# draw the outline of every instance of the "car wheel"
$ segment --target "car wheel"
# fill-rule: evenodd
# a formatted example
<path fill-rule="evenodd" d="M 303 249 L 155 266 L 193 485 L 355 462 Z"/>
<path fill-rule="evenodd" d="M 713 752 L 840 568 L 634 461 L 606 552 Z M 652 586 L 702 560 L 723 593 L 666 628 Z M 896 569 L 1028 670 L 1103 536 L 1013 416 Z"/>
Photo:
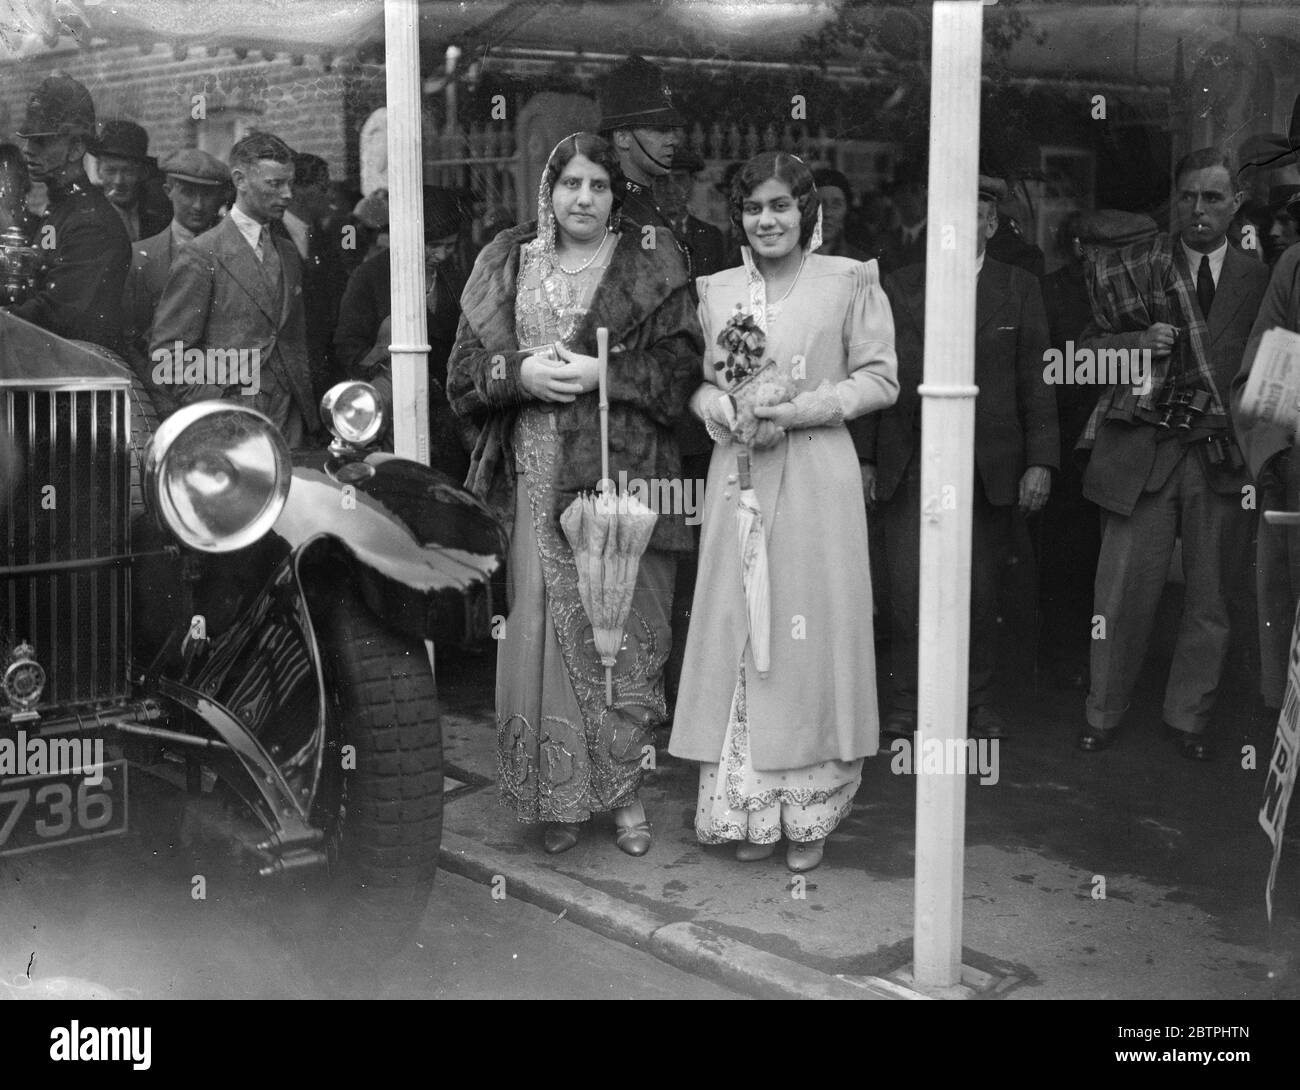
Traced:
<path fill-rule="evenodd" d="M 409 936 L 425 910 L 436 872 L 442 827 L 442 756 L 440 720 L 435 680 L 424 642 L 392 632 L 349 590 L 326 605 L 319 632 L 334 730 L 329 741 L 315 819 L 327 832 L 329 871 L 327 938 L 367 957 L 385 955 Z"/>

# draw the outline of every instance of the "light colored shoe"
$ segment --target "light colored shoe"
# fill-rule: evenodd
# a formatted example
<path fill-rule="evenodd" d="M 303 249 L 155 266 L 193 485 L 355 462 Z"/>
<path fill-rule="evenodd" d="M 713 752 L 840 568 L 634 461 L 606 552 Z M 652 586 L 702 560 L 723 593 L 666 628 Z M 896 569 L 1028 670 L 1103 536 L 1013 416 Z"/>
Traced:
<path fill-rule="evenodd" d="M 613 811 L 616 830 L 616 845 L 625 853 L 634 856 L 644 856 L 652 844 L 650 824 L 644 813 L 644 808 L 637 802 L 617 809 Z M 631 820 L 639 814 L 641 820 Z"/>
<path fill-rule="evenodd" d="M 776 843 L 761 844 L 747 841 L 737 842 L 735 857 L 740 862 L 753 862 L 769 858 L 774 854 Z"/>
<path fill-rule="evenodd" d="M 826 838 L 822 838 L 806 842 L 790 842 L 787 850 L 786 861 L 788 869 L 793 872 L 799 873 L 809 871 L 817 867 L 822 862 Z"/>

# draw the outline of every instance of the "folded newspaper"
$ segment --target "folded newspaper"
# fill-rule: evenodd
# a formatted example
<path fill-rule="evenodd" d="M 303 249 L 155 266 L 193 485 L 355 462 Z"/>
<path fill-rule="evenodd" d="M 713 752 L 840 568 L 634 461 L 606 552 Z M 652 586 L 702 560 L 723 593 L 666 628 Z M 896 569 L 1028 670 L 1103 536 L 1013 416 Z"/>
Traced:
<path fill-rule="evenodd" d="M 1293 432 L 1300 432 L 1300 334 L 1280 328 L 1273 328 L 1263 335 L 1242 396 L 1241 408 L 1243 413 L 1262 422 L 1278 426 Z"/>
<path fill-rule="evenodd" d="M 1283 429 L 1300 438 L 1300 334 L 1276 327 L 1263 334 L 1241 400 L 1241 411 L 1244 415 Z M 1272 525 L 1300 526 L 1300 512 L 1266 511 L 1263 517 Z"/>

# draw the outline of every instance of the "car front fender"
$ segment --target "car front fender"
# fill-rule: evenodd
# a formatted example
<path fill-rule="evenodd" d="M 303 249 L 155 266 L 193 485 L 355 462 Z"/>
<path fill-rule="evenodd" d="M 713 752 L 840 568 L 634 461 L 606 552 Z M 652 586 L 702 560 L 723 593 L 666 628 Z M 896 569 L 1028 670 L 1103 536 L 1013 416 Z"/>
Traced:
<path fill-rule="evenodd" d="M 502 527 L 481 502 L 442 473 L 413 461 L 377 451 L 364 456 L 338 457 L 322 450 L 294 454 L 293 480 L 284 509 L 271 531 L 301 557 L 310 557 L 315 547 L 328 542 L 351 557 L 366 605 L 396 629 L 414 637 L 442 642 L 471 643 L 489 636 L 495 595 L 502 592 L 507 541 Z"/>

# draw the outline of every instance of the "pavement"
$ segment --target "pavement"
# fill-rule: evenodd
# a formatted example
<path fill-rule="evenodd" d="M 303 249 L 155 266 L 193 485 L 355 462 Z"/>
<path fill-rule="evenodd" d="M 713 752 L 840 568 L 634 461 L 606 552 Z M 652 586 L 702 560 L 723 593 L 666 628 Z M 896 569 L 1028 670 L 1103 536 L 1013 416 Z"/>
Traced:
<path fill-rule="evenodd" d="M 944 992 L 915 987 L 911 978 L 915 844 L 915 778 L 887 751 L 868 761 L 852 813 L 831 837 L 822 866 L 797 881 L 785 867 L 782 847 L 766 862 L 739 864 L 728 847 L 703 847 L 693 835 L 697 766 L 672 758 L 661 745 L 641 791 L 655 840 L 647 856 L 633 859 L 616 849 L 609 815 L 593 818 L 575 849 L 554 857 L 541 851 L 541 827 L 521 824 L 497 801 L 492 652 L 440 654 L 447 789 L 442 868 L 558 913 L 572 921 L 748 995 L 778 998 L 915 999 L 1300 999 L 1300 829 L 1284 847 L 1270 926 L 1263 898 L 1272 848 L 1256 822 L 1273 731 L 1247 691 L 1226 686 L 1220 702 L 1213 763 L 1187 761 L 1160 734 L 1159 700 L 1169 649 L 1154 647 L 1123 736 L 1106 752 L 1085 755 L 1073 746 L 1082 721 L 1083 693 L 1049 686 L 1011 645 L 997 705 L 1010 730 L 999 746 L 996 784 L 967 776 L 961 984 Z M 881 645 L 881 676 L 888 674 L 888 647 Z"/>

